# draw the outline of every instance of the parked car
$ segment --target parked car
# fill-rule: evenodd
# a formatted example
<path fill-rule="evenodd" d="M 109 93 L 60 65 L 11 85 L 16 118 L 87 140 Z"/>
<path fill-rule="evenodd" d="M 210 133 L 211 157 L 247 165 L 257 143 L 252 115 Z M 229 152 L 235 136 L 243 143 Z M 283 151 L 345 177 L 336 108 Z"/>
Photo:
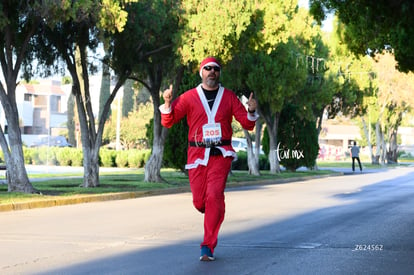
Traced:
<path fill-rule="evenodd" d="M 232 145 L 233 149 L 237 152 L 242 151 L 246 151 L 247 149 L 247 143 L 246 139 L 240 138 L 232 138 Z"/>
<path fill-rule="evenodd" d="M 237 138 L 233 137 L 232 140 L 232 145 L 233 149 L 237 152 L 242 151 L 247 151 L 247 140 L 244 138 Z M 260 154 L 264 154 L 264 152 L 260 147 Z M 253 141 L 253 150 L 255 150 L 255 144 Z"/>
<path fill-rule="evenodd" d="M 67 142 L 66 138 L 63 136 L 50 136 L 48 137 L 44 137 L 38 142 L 33 143 L 30 147 L 31 147 L 50 146 L 51 147 L 72 147 L 72 145 L 71 144 Z"/>

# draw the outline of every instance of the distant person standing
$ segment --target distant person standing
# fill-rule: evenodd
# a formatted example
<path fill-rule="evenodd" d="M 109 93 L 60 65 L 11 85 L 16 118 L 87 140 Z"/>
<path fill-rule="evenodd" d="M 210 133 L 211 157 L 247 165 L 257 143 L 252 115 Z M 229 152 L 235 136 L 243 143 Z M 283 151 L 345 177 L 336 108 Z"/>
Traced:
<path fill-rule="evenodd" d="M 360 149 L 357 145 L 356 147 L 356 143 L 354 140 L 354 144 L 351 149 L 352 163 L 352 170 L 354 173 L 355 169 L 355 160 L 357 160 L 359 165 L 360 170 L 362 173 L 362 168 L 359 156 L 360 150 Z"/>

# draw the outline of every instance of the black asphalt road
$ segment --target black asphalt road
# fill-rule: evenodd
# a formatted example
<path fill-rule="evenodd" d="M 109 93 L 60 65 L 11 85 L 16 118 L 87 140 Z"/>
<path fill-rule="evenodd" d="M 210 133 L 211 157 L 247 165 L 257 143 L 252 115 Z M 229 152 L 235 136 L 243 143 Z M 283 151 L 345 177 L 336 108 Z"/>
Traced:
<path fill-rule="evenodd" d="M 229 189 L 226 193 L 226 218 L 223 224 L 215 254 L 217 261 L 207 263 L 198 261 L 200 243 L 202 236 L 202 215 L 193 210 L 190 193 L 153 197 L 0 213 L 0 274 L 348 274 L 414 274 L 414 168 L 398 168 L 372 173 L 358 173 L 335 177 L 282 184 Z"/>

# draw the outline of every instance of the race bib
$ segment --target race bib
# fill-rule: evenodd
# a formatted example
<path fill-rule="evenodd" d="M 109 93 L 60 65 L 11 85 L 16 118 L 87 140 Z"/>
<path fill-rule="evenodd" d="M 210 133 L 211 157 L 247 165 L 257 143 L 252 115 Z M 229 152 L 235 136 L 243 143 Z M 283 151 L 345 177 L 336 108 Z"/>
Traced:
<path fill-rule="evenodd" d="M 220 123 L 211 123 L 203 125 L 203 142 L 207 145 L 212 145 L 216 144 L 220 142 L 222 138 L 221 126 Z"/>

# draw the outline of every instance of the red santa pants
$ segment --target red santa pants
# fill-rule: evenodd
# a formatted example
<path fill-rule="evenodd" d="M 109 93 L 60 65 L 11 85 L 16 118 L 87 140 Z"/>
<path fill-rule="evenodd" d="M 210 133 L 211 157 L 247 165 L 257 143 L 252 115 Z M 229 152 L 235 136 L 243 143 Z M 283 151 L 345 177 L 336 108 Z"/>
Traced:
<path fill-rule="evenodd" d="M 224 191 L 228 175 L 230 171 L 233 157 L 213 156 L 211 155 L 207 166 L 200 165 L 196 168 L 188 170 L 189 178 L 193 199 L 193 203 L 196 209 L 202 213 L 204 213 L 204 239 L 200 246 L 208 246 L 213 253 L 217 243 L 218 233 L 221 225 L 224 219 L 225 209 L 225 200 Z"/>

